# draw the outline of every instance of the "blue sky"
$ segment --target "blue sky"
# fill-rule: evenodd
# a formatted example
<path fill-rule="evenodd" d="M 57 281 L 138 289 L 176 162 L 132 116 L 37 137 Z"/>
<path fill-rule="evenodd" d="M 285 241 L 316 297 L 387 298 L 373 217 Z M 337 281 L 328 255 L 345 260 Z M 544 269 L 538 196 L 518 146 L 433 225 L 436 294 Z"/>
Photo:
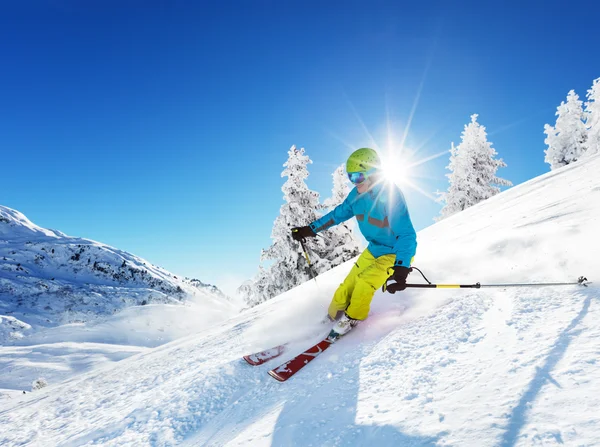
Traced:
<path fill-rule="evenodd" d="M 331 188 L 331 173 L 355 148 L 372 144 L 365 128 L 382 148 L 388 143 L 388 120 L 398 148 L 410 121 L 405 146 L 417 151 L 417 159 L 437 154 L 460 142 L 460 135 L 471 114 L 477 113 L 497 151 L 509 166 L 497 173 L 517 185 L 550 169 L 544 161 L 544 123 L 554 123 L 556 107 L 572 88 L 582 97 L 600 73 L 600 30 L 589 21 L 600 12 L 597 2 L 419 2 L 333 2 L 228 1 L 222 2 L 58 1 L 4 2 L 0 7 L 0 41 L 2 98 L 0 104 L 1 204 L 21 211 L 38 225 L 97 240 L 134 253 L 176 273 L 214 283 L 226 290 L 256 272 L 261 248 L 269 246 L 271 229 L 282 201 L 280 174 L 291 144 L 304 147 L 313 161 L 307 185 L 327 198 Z M 447 188 L 447 154 L 414 169 L 420 188 L 428 193 Z M 405 192 L 416 229 L 431 225 L 441 206 L 410 188 Z"/>

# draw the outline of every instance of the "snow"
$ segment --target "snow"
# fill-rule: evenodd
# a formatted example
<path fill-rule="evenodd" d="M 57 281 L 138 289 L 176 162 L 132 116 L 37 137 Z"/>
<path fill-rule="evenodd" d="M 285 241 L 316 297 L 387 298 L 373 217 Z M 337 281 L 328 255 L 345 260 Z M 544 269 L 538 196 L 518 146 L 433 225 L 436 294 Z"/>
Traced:
<path fill-rule="evenodd" d="M 68 236 L 56 230 L 48 230 L 35 225 L 19 212 L 0 205 L 0 345 L 7 343 L 42 329 L 66 323 L 99 321 L 131 306 L 159 303 L 168 304 L 182 304 L 189 300 L 200 300 L 206 302 L 206 308 L 218 309 L 227 317 L 237 312 L 236 306 L 218 289 L 195 279 L 181 278 L 130 253 L 87 239 Z"/>
<path fill-rule="evenodd" d="M 335 446 L 358 445 L 397 446 L 505 446 L 600 445 L 600 315 L 598 286 L 467 289 L 412 289 L 393 295 L 376 292 L 370 317 L 291 379 L 279 384 L 266 372 L 320 338 L 319 334 L 297 343 L 279 359 L 254 368 L 241 360 L 241 356 L 313 332 L 325 313 L 331 295 L 352 266 L 352 260 L 269 301 L 188 336 L 149 342 L 108 337 L 111 328 L 84 334 L 58 327 L 63 336 L 46 335 L 47 347 L 59 339 L 73 347 L 72 355 L 117 356 L 120 348 L 126 353 L 121 361 L 101 361 L 80 372 L 77 368 L 54 380 L 43 371 L 20 379 L 10 371 L 2 370 L 3 387 L 11 388 L 0 401 L 0 446 L 40 445 L 167 446 Z M 479 203 L 420 232 L 416 264 L 435 283 L 571 282 L 583 274 L 596 283 L 600 275 L 598 226 L 600 222 L 600 155 L 552 171 Z M 20 346 L 1 347 L 0 357 L 11 350 L 16 357 L 27 348 L 42 353 L 23 338 Z M 23 395 L 40 376 L 49 385 Z M 48 363 L 68 347 L 59 345 L 56 355 L 46 350 Z M 148 306 L 127 309 L 132 318 Z M 408 282 L 420 282 L 417 273 L 412 273 Z"/>

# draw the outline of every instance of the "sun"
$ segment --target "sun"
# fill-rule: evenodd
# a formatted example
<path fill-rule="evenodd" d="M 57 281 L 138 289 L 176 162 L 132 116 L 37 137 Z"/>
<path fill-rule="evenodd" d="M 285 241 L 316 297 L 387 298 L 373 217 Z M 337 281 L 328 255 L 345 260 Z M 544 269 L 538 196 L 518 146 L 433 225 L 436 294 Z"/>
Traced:
<path fill-rule="evenodd" d="M 404 184 L 409 181 L 409 173 L 408 164 L 399 159 L 395 158 L 390 158 L 382 160 L 382 169 L 383 175 L 385 179 L 398 185 Z"/>

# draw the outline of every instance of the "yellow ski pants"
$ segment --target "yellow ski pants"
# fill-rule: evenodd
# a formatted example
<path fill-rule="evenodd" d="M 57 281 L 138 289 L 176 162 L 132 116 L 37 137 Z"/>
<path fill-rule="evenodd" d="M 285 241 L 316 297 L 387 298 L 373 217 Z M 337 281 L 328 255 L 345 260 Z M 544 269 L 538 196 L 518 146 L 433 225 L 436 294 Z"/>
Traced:
<path fill-rule="evenodd" d="M 381 287 L 393 272 L 393 267 L 396 258 L 395 254 L 384 255 L 376 258 L 366 249 L 360 256 L 350 272 L 336 291 L 329 307 L 328 312 L 331 318 L 336 318 L 338 311 L 345 311 L 350 318 L 361 320 L 367 319 L 370 309 L 370 305 L 374 295 L 375 291 Z"/>

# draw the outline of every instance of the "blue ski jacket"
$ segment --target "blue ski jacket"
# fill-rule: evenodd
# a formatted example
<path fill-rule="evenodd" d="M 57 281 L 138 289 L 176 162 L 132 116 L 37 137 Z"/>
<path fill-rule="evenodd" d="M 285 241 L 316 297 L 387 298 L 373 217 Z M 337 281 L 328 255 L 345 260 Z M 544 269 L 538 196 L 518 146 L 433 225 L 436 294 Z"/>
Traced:
<path fill-rule="evenodd" d="M 416 234 L 407 207 L 404 196 L 399 188 L 391 182 L 380 182 L 364 193 L 360 194 L 355 186 L 344 201 L 332 211 L 310 224 L 311 229 L 316 233 L 343 222 L 355 216 L 358 222 L 360 230 L 369 243 L 367 248 L 375 258 L 388 254 L 396 254 L 395 265 L 410 267 L 411 261 L 415 254 L 417 245 Z"/>

